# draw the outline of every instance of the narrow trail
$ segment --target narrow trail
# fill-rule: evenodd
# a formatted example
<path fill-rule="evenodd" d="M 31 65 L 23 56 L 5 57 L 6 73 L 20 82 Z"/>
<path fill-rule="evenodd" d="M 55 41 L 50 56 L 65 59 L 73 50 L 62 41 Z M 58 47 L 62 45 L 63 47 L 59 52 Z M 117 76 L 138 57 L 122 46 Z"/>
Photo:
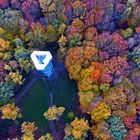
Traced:
<path fill-rule="evenodd" d="M 42 78 L 46 86 L 46 88 L 48 91 L 50 99 L 50 106 L 53 106 L 53 101 L 54 97 L 53 99 L 54 96 L 53 96 L 55 92 L 56 89 L 55 88 L 58 81 L 62 74 L 63 75 L 65 72 L 66 74 L 66 68 L 65 70 L 64 64 L 61 63 L 55 59 L 54 58 L 53 64 L 55 71 L 54 70 L 54 75 L 53 75 L 51 80 L 46 80 L 48 79 L 44 76 L 42 76 Z M 48 121 L 50 129 L 51 129 L 52 134 L 54 138 L 54 140 L 60 140 L 60 138 L 55 126 L 55 121 Z"/>
<path fill-rule="evenodd" d="M 57 80 L 56 77 L 53 77 L 53 79 L 49 81 L 44 77 L 43 76 L 43 80 L 46 86 L 46 88 L 48 91 L 48 92 L 50 99 L 50 106 L 53 106 L 53 96 L 55 88 L 55 86 L 57 83 L 58 78 Z M 49 126 L 51 131 L 54 138 L 54 140 L 60 140 L 55 126 L 55 121 L 48 121 Z M 49 86 L 48 84 L 49 82 Z"/>
<path fill-rule="evenodd" d="M 35 75 L 32 80 L 24 91 L 18 95 L 15 99 L 15 104 L 18 104 L 20 101 L 26 94 L 34 84 L 37 80 L 38 79 Z"/>
<path fill-rule="evenodd" d="M 53 95 L 55 88 L 54 88 L 56 84 L 57 80 L 58 79 L 54 79 L 50 81 L 48 81 L 44 75 L 40 74 L 36 71 L 34 71 L 33 74 L 34 75 L 33 78 L 24 91 L 19 94 L 15 99 L 15 103 L 18 104 L 19 104 L 22 99 L 28 92 L 38 79 L 42 79 L 44 82 L 49 95 L 49 100 L 50 98 L 49 102 L 50 106 L 53 106 Z M 57 131 L 55 127 L 55 123 L 56 122 L 52 121 L 47 122 L 49 123 L 49 126 L 54 137 L 54 140 L 60 140 L 58 134 L 57 136 Z M 49 86 L 48 84 L 49 82 Z M 53 81 L 54 80 L 56 81 Z"/>
<path fill-rule="evenodd" d="M 42 78 L 42 74 L 39 72 L 35 70 L 34 70 L 30 73 L 32 73 L 33 77 L 31 81 L 30 81 L 28 85 L 24 90 L 24 91 L 19 94 L 15 97 L 15 104 L 19 104 L 19 103 L 22 99 L 27 93 L 35 83 L 37 80 Z"/>

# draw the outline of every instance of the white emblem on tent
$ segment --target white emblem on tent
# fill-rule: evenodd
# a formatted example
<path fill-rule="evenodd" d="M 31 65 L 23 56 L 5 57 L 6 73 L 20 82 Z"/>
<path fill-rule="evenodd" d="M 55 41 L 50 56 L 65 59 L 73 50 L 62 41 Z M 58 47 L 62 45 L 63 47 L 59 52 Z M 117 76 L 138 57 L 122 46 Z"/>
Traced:
<path fill-rule="evenodd" d="M 49 63 L 52 59 L 52 56 L 50 52 L 48 51 L 35 51 L 31 54 L 31 58 L 37 70 L 45 70 L 45 69 Z"/>

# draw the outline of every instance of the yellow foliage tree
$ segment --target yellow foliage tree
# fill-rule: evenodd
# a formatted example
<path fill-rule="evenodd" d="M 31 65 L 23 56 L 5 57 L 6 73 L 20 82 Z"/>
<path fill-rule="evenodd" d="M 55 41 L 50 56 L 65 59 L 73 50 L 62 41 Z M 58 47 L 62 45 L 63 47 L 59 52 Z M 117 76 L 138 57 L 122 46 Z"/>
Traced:
<path fill-rule="evenodd" d="M 49 109 L 45 112 L 44 113 L 44 117 L 48 120 L 58 120 L 61 115 L 62 115 L 65 110 L 65 108 L 63 107 L 58 107 L 58 108 L 55 106 L 51 106 L 53 107 L 49 107 Z"/>
<path fill-rule="evenodd" d="M 10 119 L 15 120 L 17 118 L 22 117 L 20 112 L 20 108 L 16 106 L 14 105 L 16 104 L 8 104 L 6 105 L 5 105 L 1 107 L 0 106 L 0 110 L 2 114 L 1 118 L 4 119 Z"/>
<path fill-rule="evenodd" d="M 71 121 L 72 131 L 72 135 L 73 135 L 75 139 L 80 139 L 81 137 L 86 135 L 86 133 L 89 129 L 88 121 L 84 119 L 80 119 L 76 118 L 75 119 L 72 123 Z"/>
<path fill-rule="evenodd" d="M 67 38 L 63 35 L 59 38 L 58 43 L 59 43 L 59 47 L 64 47 L 65 46 L 67 42 Z"/>
<path fill-rule="evenodd" d="M 15 72 L 10 72 L 9 75 L 6 75 L 8 76 L 4 79 L 8 82 L 12 82 L 13 84 L 17 84 L 22 85 L 24 81 L 24 80 L 22 76 L 18 70 Z"/>
<path fill-rule="evenodd" d="M 34 131 L 38 128 L 36 127 L 34 122 L 23 122 L 22 125 L 21 130 L 23 134 L 22 139 L 23 140 L 34 140 Z"/>
<path fill-rule="evenodd" d="M 61 61 L 62 60 L 65 58 L 67 51 L 68 47 L 67 49 L 65 46 L 67 42 L 67 38 L 63 35 L 59 38 L 58 43 L 59 44 L 58 57 Z"/>
<path fill-rule="evenodd" d="M 13 69 L 7 64 L 6 63 L 4 69 L 10 71 Z"/>
<path fill-rule="evenodd" d="M 28 73 L 33 67 L 31 60 L 22 58 L 21 59 L 20 57 L 19 62 L 20 67 Z"/>
<path fill-rule="evenodd" d="M 101 120 L 105 120 L 106 119 L 111 115 L 111 111 L 110 107 L 106 104 L 102 102 L 100 102 L 100 103 L 96 105 L 93 109 L 91 113 L 91 117 L 93 121 L 94 120 L 96 122 L 100 122 Z"/>

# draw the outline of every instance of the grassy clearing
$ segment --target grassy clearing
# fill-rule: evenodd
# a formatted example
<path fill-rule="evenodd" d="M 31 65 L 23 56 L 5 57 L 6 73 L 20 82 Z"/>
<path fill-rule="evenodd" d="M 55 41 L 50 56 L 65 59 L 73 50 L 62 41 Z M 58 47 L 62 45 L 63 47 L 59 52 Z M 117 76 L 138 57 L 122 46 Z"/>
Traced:
<path fill-rule="evenodd" d="M 47 121 L 45 119 L 43 115 L 44 112 L 48 109 L 49 105 L 49 99 L 48 92 L 43 81 L 44 80 L 38 80 L 34 85 L 28 92 L 26 95 L 22 100 L 20 104 L 21 108 L 22 106 L 23 117 L 23 121 L 34 121 L 38 127 L 44 129 L 49 130 L 48 127 Z"/>
<path fill-rule="evenodd" d="M 68 74 L 66 73 L 67 74 L 63 74 L 59 79 L 57 83 L 57 85 L 54 96 L 54 104 L 57 106 L 64 106 L 66 110 L 65 110 L 64 114 L 64 118 L 65 122 L 68 122 L 69 120 L 67 116 L 67 113 L 71 111 L 75 113 L 76 116 L 77 112 L 76 114 L 77 111 L 78 103 L 77 97 L 73 94 L 77 94 L 77 89 L 76 82 L 72 80 L 70 80 Z"/>
<path fill-rule="evenodd" d="M 42 129 L 49 131 L 48 124 L 44 117 L 43 118 L 43 113 L 48 109 L 49 105 L 49 97 L 48 93 L 47 88 L 44 83 L 43 80 L 38 80 L 34 85 L 28 92 L 24 98 L 21 101 L 20 105 L 22 109 L 23 115 L 23 121 L 34 121 L 39 128 Z M 54 95 L 53 104 L 55 104 L 57 106 L 64 106 L 66 110 L 64 114 L 64 118 L 65 122 L 68 122 L 69 120 L 67 116 L 67 113 L 71 111 L 75 113 L 76 115 L 76 112 L 78 104 L 77 100 L 74 96 L 73 94 L 75 94 L 77 89 L 76 84 L 74 81 L 70 80 L 68 75 L 69 74 L 65 73 L 64 74 L 60 76 L 57 83 L 55 88 Z M 24 88 L 26 87 L 25 85 Z"/>

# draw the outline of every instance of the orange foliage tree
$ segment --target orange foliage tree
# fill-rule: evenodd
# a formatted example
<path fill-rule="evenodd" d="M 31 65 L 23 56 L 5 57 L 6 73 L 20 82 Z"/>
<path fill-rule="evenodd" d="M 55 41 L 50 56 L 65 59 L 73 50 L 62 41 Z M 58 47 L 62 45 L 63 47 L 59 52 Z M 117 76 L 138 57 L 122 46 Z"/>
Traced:
<path fill-rule="evenodd" d="M 97 63 L 95 59 L 98 55 L 98 49 L 94 46 L 85 45 L 85 46 L 80 47 L 70 48 L 67 53 L 67 55 L 65 61 L 66 68 L 68 69 L 69 74 L 70 78 L 76 80 L 78 83 L 78 87 L 80 100 L 81 107 L 83 111 L 83 112 L 87 112 L 88 107 L 89 105 L 96 96 L 99 95 L 99 81 L 102 70 L 102 64 L 98 62 Z"/>

